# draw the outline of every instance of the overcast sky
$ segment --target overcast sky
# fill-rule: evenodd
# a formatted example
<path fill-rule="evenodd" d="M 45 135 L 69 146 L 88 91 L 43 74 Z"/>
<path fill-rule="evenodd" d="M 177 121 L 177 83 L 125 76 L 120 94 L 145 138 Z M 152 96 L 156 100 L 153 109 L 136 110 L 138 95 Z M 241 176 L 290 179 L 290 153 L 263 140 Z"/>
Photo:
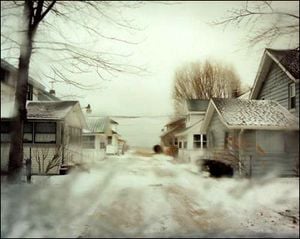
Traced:
<path fill-rule="evenodd" d="M 246 41 L 250 28 L 244 27 L 230 26 L 226 28 L 219 26 L 210 26 L 211 21 L 220 19 L 228 14 L 228 10 L 242 6 L 246 2 L 222 2 L 213 1 L 207 2 L 193 2 L 182 2 L 175 4 L 168 4 L 146 3 L 135 8 L 118 10 L 110 9 L 113 18 L 121 16 L 132 21 L 134 25 L 142 29 L 137 31 L 119 29 L 102 19 L 85 22 L 89 27 L 95 27 L 110 36 L 125 39 L 131 42 L 139 42 L 135 44 L 129 44 L 101 39 L 90 39 L 88 34 L 79 31 L 76 27 L 70 28 L 65 26 L 61 26 L 59 21 L 52 21 L 63 30 L 68 39 L 74 41 L 81 39 L 83 46 L 87 47 L 86 41 L 93 42 L 89 44 L 90 49 L 96 49 L 115 53 L 130 54 L 130 56 L 117 60 L 121 62 L 144 67 L 146 71 L 139 74 L 116 74 L 112 76 L 107 76 L 107 81 L 101 80 L 95 72 L 84 75 L 73 75 L 71 79 L 96 83 L 101 89 L 86 91 L 80 90 L 68 85 L 57 83 L 53 85 L 59 97 L 71 94 L 76 94 L 75 99 L 79 99 L 81 106 L 91 105 L 94 115 L 140 115 L 144 116 L 169 115 L 173 113 L 171 94 L 174 78 L 174 73 L 177 67 L 189 62 L 210 58 L 232 64 L 238 73 L 243 83 L 252 86 L 265 45 L 261 44 L 253 48 L 249 48 Z M 47 61 L 51 64 L 51 60 L 47 59 L 41 54 L 33 54 L 31 66 L 31 75 L 42 81 L 49 89 L 51 85 L 47 79 L 39 74 L 42 68 L 50 73 Z M 273 2 L 274 7 L 283 10 L 288 9 L 294 11 L 299 11 L 299 2 L 285 2 Z M 295 41 L 290 39 L 282 39 L 270 46 L 276 48 L 285 48 L 294 47 Z M 46 38 L 45 32 L 41 31 L 36 37 L 43 40 Z M 57 52 L 47 52 L 55 59 Z M 259 23 L 266 24 L 269 20 Z"/>

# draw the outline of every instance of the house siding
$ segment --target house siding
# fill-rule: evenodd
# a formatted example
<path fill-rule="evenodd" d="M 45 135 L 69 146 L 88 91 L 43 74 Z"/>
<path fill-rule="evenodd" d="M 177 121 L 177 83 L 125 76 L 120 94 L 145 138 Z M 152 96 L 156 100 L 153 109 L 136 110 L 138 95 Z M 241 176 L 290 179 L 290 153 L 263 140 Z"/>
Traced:
<path fill-rule="evenodd" d="M 269 131 L 263 130 L 259 131 L 251 130 L 243 132 L 243 138 L 244 146 L 241 152 L 240 157 L 242 164 L 242 171 L 245 176 L 258 177 L 264 176 L 268 174 L 272 174 L 280 176 L 296 176 L 297 162 L 299 166 L 299 149 L 298 142 L 299 133 L 295 131 L 294 132 L 274 131 Z M 262 144 L 262 142 L 267 142 L 266 144 Z"/>
<path fill-rule="evenodd" d="M 257 99 L 274 100 L 278 101 L 282 106 L 288 109 L 289 109 L 289 84 L 293 82 L 288 76 L 277 64 L 273 62 L 269 72 L 267 75 L 266 79 L 264 81 L 260 91 L 258 94 Z M 298 117 L 299 117 L 299 83 L 296 83 L 296 110 L 290 110 L 291 113 Z"/>

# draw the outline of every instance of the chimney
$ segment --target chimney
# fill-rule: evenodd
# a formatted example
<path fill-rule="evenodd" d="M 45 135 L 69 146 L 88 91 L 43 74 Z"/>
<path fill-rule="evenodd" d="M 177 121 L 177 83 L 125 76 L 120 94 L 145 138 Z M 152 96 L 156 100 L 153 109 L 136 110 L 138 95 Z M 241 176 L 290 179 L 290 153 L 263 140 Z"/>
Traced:
<path fill-rule="evenodd" d="M 86 108 L 86 113 L 91 113 L 92 112 L 90 104 L 88 104 Z"/>

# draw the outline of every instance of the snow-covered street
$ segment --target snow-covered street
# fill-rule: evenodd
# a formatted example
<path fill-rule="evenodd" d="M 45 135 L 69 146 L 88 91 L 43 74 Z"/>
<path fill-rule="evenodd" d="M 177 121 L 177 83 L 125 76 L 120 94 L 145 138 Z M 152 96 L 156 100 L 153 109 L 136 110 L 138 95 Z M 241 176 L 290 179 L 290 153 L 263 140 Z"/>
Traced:
<path fill-rule="evenodd" d="M 177 163 L 170 157 L 162 155 L 155 155 L 151 157 L 145 157 L 132 154 L 127 154 L 122 156 L 112 156 L 102 161 L 90 165 L 89 169 L 64 176 L 34 176 L 32 185 L 9 186 L 2 184 L 1 191 L 1 237 L 208 237 L 245 237 L 280 236 L 299 237 L 299 178 L 266 179 L 258 181 L 230 178 L 214 179 L 200 173 L 198 168 L 194 165 Z"/>

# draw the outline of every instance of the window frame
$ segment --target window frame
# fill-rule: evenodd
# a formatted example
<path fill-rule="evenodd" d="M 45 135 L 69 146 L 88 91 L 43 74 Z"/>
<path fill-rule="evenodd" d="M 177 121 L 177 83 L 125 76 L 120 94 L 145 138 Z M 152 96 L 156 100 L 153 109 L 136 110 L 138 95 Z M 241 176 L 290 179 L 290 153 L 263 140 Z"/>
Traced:
<path fill-rule="evenodd" d="M 196 149 L 206 149 L 208 146 L 208 139 L 206 134 L 193 134 L 193 148 Z M 195 136 L 200 136 L 199 139 L 195 140 Z M 196 146 L 196 144 L 199 144 L 199 146 Z M 204 135 L 205 137 L 205 142 L 204 139 Z"/>
<path fill-rule="evenodd" d="M 33 133 L 34 137 L 33 139 L 35 144 L 56 144 L 57 142 L 57 122 L 34 122 Z M 53 124 L 55 125 L 54 129 L 55 127 L 55 133 L 49 131 L 43 132 L 38 132 L 37 127 L 38 124 Z M 36 139 L 36 135 L 38 134 L 54 134 L 55 136 L 55 141 L 47 141 L 49 142 L 41 141 L 37 141 Z"/>
<path fill-rule="evenodd" d="M 0 129 L 1 139 L 1 143 L 7 143 L 11 142 L 11 129 L 12 125 L 11 127 L 12 122 L 10 121 L 1 121 Z M 2 135 L 8 135 L 8 138 L 10 139 L 6 140 L 2 140 Z M 7 127 L 2 127 L 5 125 L 7 125 Z"/>
<path fill-rule="evenodd" d="M 34 143 L 34 134 L 35 130 L 34 129 L 35 127 L 34 122 L 30 122 L 30 121 L 28 122 L 24 122 L 23 129 L 23 143 L 27 143 L 31 144 Z M 24 137 L 26 132 L 26 134 L 31 134 L 31 140 L 27 140 L 25 141 Z M 31 125 L 31 131 L 25 132 L 26 127 L 25 126 L 27 125 Z"/>
<path fill-rule="evenodd" d="M 82 138 L 82 148 L 85 149 L 93 149 L 97 148 L 95 146 L 95 142 L 96 138 L 95 135 L 83 135 Z M 86 144 L 87 146 L 87 142 L 89 143 L 93 142 L 93 147 L 85 147 Z M 86 141 L 85 139 L 87 138 L 93 138 L 93 140 Z"/>
<path fill-rule="evenodd" d="M 112 138 L 113 140 L 112 136 L 107 136 L 107 145 L 112 145 Z"/>

